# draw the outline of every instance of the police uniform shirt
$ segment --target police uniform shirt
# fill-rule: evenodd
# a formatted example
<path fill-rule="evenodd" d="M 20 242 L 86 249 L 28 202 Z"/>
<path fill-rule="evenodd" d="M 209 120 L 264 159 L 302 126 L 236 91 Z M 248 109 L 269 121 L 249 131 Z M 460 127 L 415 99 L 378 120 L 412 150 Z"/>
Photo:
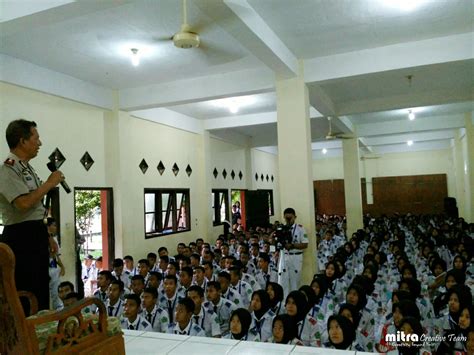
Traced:
<path fill-rule="evenodd" d="M 25 211 L 20 211 L 13 206 L 13 201 L 20 196 L 25 195 L 35 190 L 43 183 L 29 163 L 21 162 L 19 158 L 14 154 L 10 153 L 5 161 L 0 167 L 0 212 L 1 210 L 4 225 L 11 225 L 27 221 L 42 220 L 45 216 L 45 208 L 40 200 L 33 207 Z"/>
<path fill-rule="evenodd" d="M 272 310 L 268 310 L 258 321 L 254 312 L 251 313 L 252 319 L 250 329 L 254 330 L 255 332 L 259 334 L 259 337 L 262 342 L 266 342 L 272 335 L 272 325 L 275 314 Z"/>
<path fill-rule="evenodd" d="M 206 335 L 204 331 L 199 325 L 195 324 L 194 325 L 192 321 L 190 321 L 186 327 L 182 330 L 180 328 L 178 323 L 173 323 L 168 326 L 168 333 L 173 334 L 187 335 L 192 336 L 196 336 L 205 337 Z"/>
<path fill-rule="evenodd" d="M 266 285 L 270 282 L 278 282 L 278 271 L 274 269 L 271 269 L 269 265 L 269 269 L 267 273 L 266 273 L 261 270 L 256 274 L 256 280 L 262 289 L 266 289 Z"/>
<path fill-rule="evenodd" d="M 214 337 L 221 335 L 220 323 L 219 325 L 217 314 L 212 310 L 204 308 L 201 304 L 200 312 L 196 315 L 194 313 L 191 319 L 192 323 L 199 325 L 205 332 L 207 337 Z"/>
<path fill-rule="evenodd" d="M 302 225 L 298 224 L 294 224 L 291 228 L 292 242 L 294 244 L 299 244 L 301 243 L 308 244 L 309 242 L 308 238 L 304 229 Z M 290 252 L 299 253 L 297 252 L 302 252 L 302 250 L 298 249 L 291 249 Z"/>
<path fill-rule="evenodd" d="M 226 292 L 221 294 L 221 298 L 222 297 L 234 303 L 234 304 L 239 307 L 237 308 L 244 307 L 244 304 L 242 299 L 239 293 L 231 288 L 231 286 L 230 284 Z"/>
<path fill-rule="evenodd" d="M 123 313 L 124 301 L 119 298 L 119 300 L 113 305 L 110 304 L 110 300 L 108 299 L 106 300 L 105 305 L 108 317 L 116 317 L 121 318 Z"/>
<path fill-rule="evenodd" d="M 147 320 L 151 325 L 153 331 L 155 332 L 166 333 L 168 329 L 170 323 L 168 313 L 166 310 L 156 305 L 150 313 L 145 309 L 140 313 L 141 317 Z"/>
<path fill-rule="evenodd" d="M 205 302 L 203 306 L 208 310 L 212 310 L 217 315 L 217 319 L 220 325 L 221 333 L 222 335 L 229 330 L 229 322 L 231 314 L 235 309 L 239 308 L 232 302 L 222 297 L 221 296 L 219 302 L 215 305 L 210 301 Z"/>
<path fill-rule="evenodd" d="M 150 323 L 143 318 L 142 318 L 139 314 L 133 323 L 131 323 L 127 318 L 123 318 L 121 321 L 121 328 L 124 329 L 134 330 L 151 331 L 152 329 Z"/>
<path fill-rule="evenodd" d="M 235 286 L 231 285 L 230 284 L 230 288 L 231 288 L 239 294 L 242 300 L 243 309 L 244 308 L 248 308 L 250 304 L 252 295 L 254 291 L 253 290 L 251 286 L 247 282 L 240 280 L 239 280 L 237 284 Z"/>

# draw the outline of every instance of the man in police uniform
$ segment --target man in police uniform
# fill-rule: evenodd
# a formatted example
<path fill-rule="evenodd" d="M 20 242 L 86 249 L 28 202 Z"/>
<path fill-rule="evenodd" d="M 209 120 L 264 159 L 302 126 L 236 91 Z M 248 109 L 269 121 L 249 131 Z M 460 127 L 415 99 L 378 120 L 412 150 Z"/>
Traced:
<path fill-rule="evenodd" d="M 37 156 L 41 144 L 35 122 L 20 119 L 11 122 L 6 129 L 6 137 L 10 153 L 0 168 L 0 210 L 5 226 L 0 241 L 7 243 L 15 254 L 15 281 L 18 290 L 24 290 L 32 292 L 37 297 L 39 309 L 49 309 L 49 276 L 48 272 L 49 262 L 49 250 L 57 251 L 57 245 L 52 237 L 49 237 L 45 223 L 46 211 L 42 201 L 46 194 L 65 179 L 60 171 L 53 172 L 44 184 L 28 162 Z"/>
<path fill-rule="evenodd" d="M 307 248 L 309 240 L 304 229 L 301 225 L 295 223 L 296 215 L 294 208 L 286 208 L 284 211 L 284 218 L 288 227 L 289 227 L 292 238 L 291 243 L 286 243 L 284 250 L 280 251 L 280 255 L 278 273 L 278 282 L 283 288 L 285 298 L 291 291 L 299 289 L 303 260 L 303 250 Z"/>

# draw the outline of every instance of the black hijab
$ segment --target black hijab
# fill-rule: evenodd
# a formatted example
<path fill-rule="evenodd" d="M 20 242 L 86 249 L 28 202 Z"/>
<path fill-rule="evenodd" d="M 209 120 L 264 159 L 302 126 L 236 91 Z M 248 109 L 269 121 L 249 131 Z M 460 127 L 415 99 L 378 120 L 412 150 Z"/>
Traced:
<path fill-rule="evenodd" d="M 275 295 L 273 299 L 274 300 L 270 300 L 270 307 L 273 309 L 277 306 L 279 302 L 283 301 L 284 292 L 282 286 L 279 284 L 275 282 L 269 282 L 267 285 L 266 290 L 268 294 L 268 287 L 271 286 Z"/>
<path fill-rule="evenodd" d="M 291 298 L 295 304 L 297 309 L 297 314 L 294 316 L 291 317 L 293 318 L 295 323 L 297 323 L 305 318 L 305 317 L 307 313 L 307 303 L 305 295 L 302 292 L 298 291 L 293 291 L 288 294 L 288 295 L 286 299 L 285 305 L 287 304 L 289 299 Z"/>
<path fill-rule="evenodd" d="M 237 334 L 232 333 L 233 338 L 239 340 L 246 336 L 250 327 L 252 319 L 249 311 L 243 308 L 240 308 L 233 311 L 229 320 L 229 326 L 232 319 L 235 316 L 237 316 L 241 324 L 241 333 Z"/>
<path fill-rule="evenodd" d="M 338 315 L 342 315 L 343 310 L 347 310 L 351 313 L 353 321 L 354 328 L 357 329 L 358 326 L 360 321 L 361 316 L 356 307 L 356 306 L 353 305 L 348 303 L 344 303 L 340 306 L 339 310 Z"/>
<path fill-rule="evenodd" d="M 286 314 L 281 314 L 283 315 L 278 315 L 273 319 L 272 328 L 272 330 L 275 325 L 276 320 L 277 321 L 281 321 L 283 325 L 283 332 L 284 332 L 282 341 L 279 343 L 283 344 L 287 344 L 295 338 L 297 337 L 297 326 L 296 326 L 292 317 Z"/>
<path fill-rule="evenodd" d="M 320 301 L 325 295 L 328 289 L 328 284 L 326 278 L 321 275 L 316 275 L 313 279 L 311 283 L 311 287 L 315 282 L 319 285 L 320 291 L 318 295 L 315 295 L 315 303 L 319 303 Z"/>
<path fill-rule="evenodd" d="M 338 344 L 334 344 L 329 335 L 329 341 L 335 348 L 340 350 L 344 350 L 350 347 L 355 338 L 355 328 L 351 321 L 345 317 L 340 315 L 331 315 L 328 320 L 327 325 L 328 335 L 329 333 L 330 325 L 333 320 L 337 322 L 342 330 L 343 334 L 343 339 L 342 343 Z"/>
<path fill-rule="evenodd" d="M 257 319 L 261 319 L 261 318 L 270 308 L 270 299 L 268 293 L 264 290 L 256 290 L 258 291 L 254 291 L 252 295 L 252 299 L 256 296 L 258 296 L 260 300 L 261 306 L 260 310 L 255 310 L 253 311 Z"/>

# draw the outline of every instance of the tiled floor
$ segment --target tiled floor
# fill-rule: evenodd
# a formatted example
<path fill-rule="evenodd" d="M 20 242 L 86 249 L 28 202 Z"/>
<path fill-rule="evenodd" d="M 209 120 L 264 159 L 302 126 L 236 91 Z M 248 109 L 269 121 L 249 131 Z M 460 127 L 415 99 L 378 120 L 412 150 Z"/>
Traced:
<path fill-rule="evenodd" d="M 266 343 L 261 343 L 231 340 L 196 337 L 158 333 L 127 330 L 124 330 L 125 346 L 127 355 L 145 355 L 150 354 L 157 355 L 161 354 L 182 355 L 218 355 L 222 354 L 237 355 L 258 355 L 262 354 L 281 355 L 302 355 L 306 354 L 327 355 L 355 355 L 356 351 L 341 351 L 328 349 Z"/>

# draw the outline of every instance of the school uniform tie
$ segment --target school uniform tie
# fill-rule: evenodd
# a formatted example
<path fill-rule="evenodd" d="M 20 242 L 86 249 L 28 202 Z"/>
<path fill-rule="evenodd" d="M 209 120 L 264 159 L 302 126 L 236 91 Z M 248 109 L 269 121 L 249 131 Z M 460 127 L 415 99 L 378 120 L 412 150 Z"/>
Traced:
<path fill-rule="evenodd" d="M 101 299 L 103 302 L 106 298 L 106 292 L 101 292 Z"/>
<path fill-rule="evenodd" d="M 168 308 L 169 320 L 171 324 L 173 320 L 173 310 L 172 303 L 169 299 L 168 302 Z"/>
<path fill-rule="evenodd" d="M 153 313 L 149 312 L 148 313 L 146 316 L 146 320 L 151 324 L 152 320 L 152 314 Z"/>
<path fill-rule="evenodd" d="M 213 307 L 214 311 L 214 313 L 218 314 L 218 309 L 217 305 L 214 305 L 214 309 Z"/>
<path fill-rule="evenodd" d="M 194 315 L 193 317 L 195 325 L 196 324 L 198 324 L 199 320 L 199 315 Z"/>
<path fill-rule="evenodd" d="M 266 274 L 264 275 L 266 282 L 265 281 L 266 285 L 268 285 L 270 277 L 270 275 L 268 274 Z"/>
<path fill-rule="evenodd" d="M 108 316 L 113 316 L 113 312 L 115 307 L 113 306 L 108 306 Z"/>
<path fill-rule="evenodd" d="M 135 326 L 134 328 L 133 324 L 130 324 L 128 327 L 129 330 L 135 330 Z"/>

